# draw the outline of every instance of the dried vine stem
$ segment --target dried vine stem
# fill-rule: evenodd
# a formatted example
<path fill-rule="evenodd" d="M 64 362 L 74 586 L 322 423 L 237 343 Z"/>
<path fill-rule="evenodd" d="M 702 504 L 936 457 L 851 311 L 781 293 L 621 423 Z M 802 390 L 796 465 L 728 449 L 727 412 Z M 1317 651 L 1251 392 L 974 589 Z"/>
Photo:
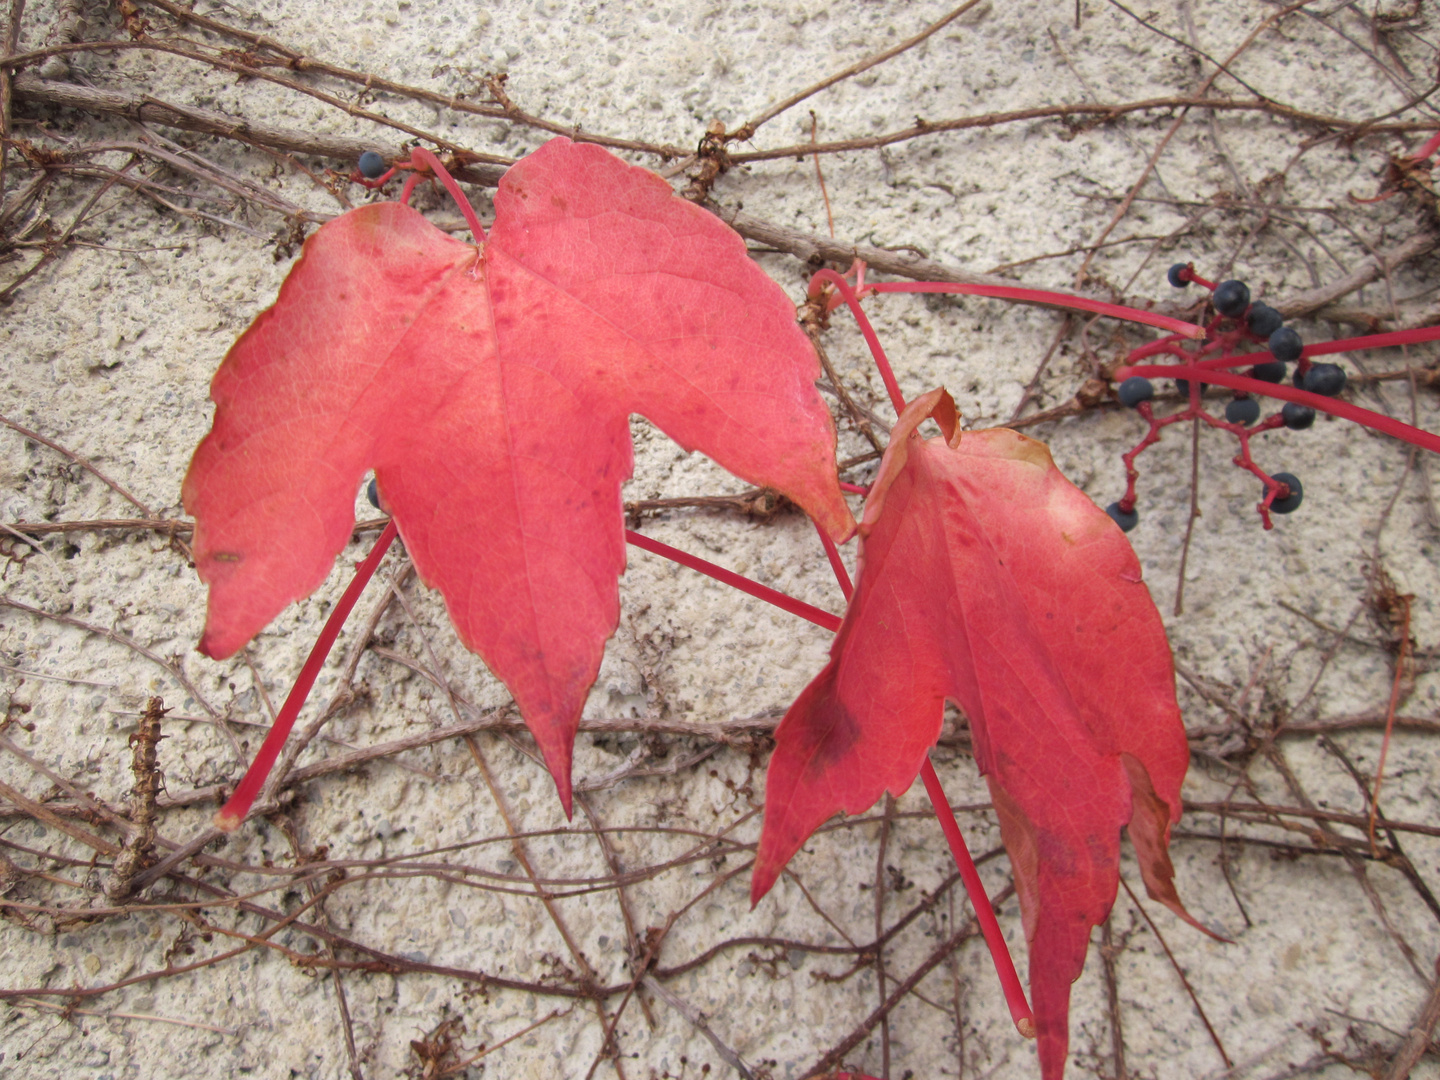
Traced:
<path fill-rule="evenodd" d="M 14 81 L 16 94 L 19 100 L 36 104 L 75 109 L 100 115 L 122 116 L 143 123 L 152 123 L 288 152 L 315 154 L 345 161 L 354 161 L 365 150 L 376 150 L 391 158 L 401 156 L 399 142 L 386 143 L 371 137 L 365 139 L 286 128 L 208 110 L 167 102 L 145 93 L 131 93 L 45 79 L 29 74 L 19 74 Z M 494 175 L 496 182 L 504 167 L 498 166 Z M 482 170 L 478 164 L 471 169 Z"/>
<path fill-rule="evenodd" d="M 952 132 L 991 128 L 1007 124 L 1083 118 L 1097 124 L 1109 123 L 1133 113 L 1201 109 L 1229 112 L 1256 112 L 1314 126 L 1331 133 L 1352 136 L 1367 134 L 1426 134 L 1434 131 L 1434 124 L 1426 121 L 1396 121 L 1352 120 L 1328 114 L 1313 113 L 1266 100 L 1199 95 L 1180 95 L 1119 103 L 1081 103 L 1012 110 L 934 121 L 920 121 L 909 127 L 880 135 L 809 144 L 805 143 L 730 155 L 735 164 L 865 150 L 874 150 L 923 137 Z"/>
<path fill-rule="evenodd" d="M 151 697 L 130 741 L 133 753 L 132 770 L 136 782 L 132 792 L 131 820 L 136 829 L 127 838 L 104 885 L 105 896 L 113 903 L 123 902 L 130 894 L 135 876 L 153 861 L 156 832 L 157 801 L 163 785 L 163 776 L 158 765 L 158 745 L 161 738 L 161 722 L 166 711 L 161 698 Z"/>
<path fill-rule="evenodd" d="M 893 46 L 846 67 L 768 108 L 760 114 L 745 123 L 726 138 L 735 141 L 750 141 L 761 126 L 818 93 L 845 80 L 878 66 L 908 51 L 931 37 L 977 5 L 980 0 L 967 0 L 913 36 Z"/>
<path fill-rule="evenodd" d="M 0 914 L 42 932 L 112 919 L 145 920 L 179 934 L 205 933 L 230 938 L 235 947 L 211 948 L 194 963 L 167 962 L 155 970 L 112 982 L 100 980 L 81 986 L 15 987 L 0 991 L 0 996 L 32 1008 L 40 993 L 70 1011 L 78 999 L 124 994 L 127 987 L 152 983 L 261 952 L 304 971 L 346 972 L 347 996 L 366 985 L 368 973 L 445 979 L 447 989 L 564 997 L 585 1007 L 563 1015 L 603 1033 L 595 1062 L 615 1061 L 636 1036 L 622 1028 L 620 1016 L 642 975 L 675 997 L 705 1003 L 674 981 L 687 974 L 707 978 L 735 965 L 748 949 L 759 973 L 770 957 L 836 958 L 857 970 L 873 965 L 884 950 L 886 978 L 881 1004 L 820 1058 L 815 1070 L 841 1065 L 848 1059 L 863 1064 L 877 1060 L 861 1047 L 905 1001 L 922 1011 L 934 1005 L 924 981 L 937 965 L 953 960 L 971 928 L 941 928 L 938 916 L 932 937 L 920 934 L 917 920 L 941 899 L 953 896 L 954 877 L 942 881 L 924 900 L 901 911 L 894 907 L 900 891 L 887 889 L 891 904 L 864 904 L 864 923 L 881 914 L 857 941 L 845 941 L 845 905 L 824 889 L 805 886 L 802 865 L 793 880 L 820 920 L 817 932 L 787 937 L 784 933 L 709 937 L 692 944 L 680 934 L 668 936 L 744 873 L 748 856 L 743 829 L 753 828 L 752 791 L 735 779 L 734 805 L 703 826 L 651 824 L 612 827 L 600 816 L 606 795 L 596 794 L 596 815 L 579 839 L 568 829 L 523 829 L 518 819 L 507 832 L 484 836 L 464 848 L 481 854 L 462 855 L 460 848 L 426 843 L 377 858 L 318 858 L 302 834 L 308 816 L 302 810 L 307 783 L 357 772 L 382 778 L 392 762 L 419 769 L 434 783 L 455 783 L 445 752 L 469 735 L 490 754 L 509 754 L 504 737 L 524 746 L 521 725 L 508 710 L 480 710 L 443 685 L 446 680 L 428 643 L 423 658 L 398 641 L 381 608 L 366 629 L 382 634 L 381 643 L 352 650 L 338 690 L 316 724 L 332 719 L 351 701 L 363 699 L 364 685 L 356 673 L 359 663 L 373 664 L 381 674 L 366 677 L 390 682 L 395 672 L 424 679 L 426 687 L 444 688 L 460 710 L 456 721 L 444 724 L 419 714 L 416 728 L 369 746 L 330 744 L 322 758 L 293 768 L 269 810 L 287 812 L 293 862 L 267 866 L 256 853 L 203 851 L 211 835 L 202 832 L 183 844 L 174 838 L 190 819 L 183 810 L 221 797 L 226 783 L 195 783 L 174 793 L 160 792 L 157 773 L 148 812 L 136 794 L 130 821 L 88 795 L 82 780 L 51 769 L 34 755 L 13 757 L 32 770 L 47 794 L 33 798 L 18 781 L 5 787 L 3 812 L 11 819 L 29 819 L 57 830 L 44 844 L 33 845 L 12 828 L 0 840 Z M 1380 707 L 1333 717 L 1317 716 L 1265 687 L 1231 688 L 1207 681 L 1205 693 L 1190 706 L 1197 759 L 1235 781 L 1230 800 L 1210 799 L 1186 806 L 1187 824 L 1218 814 L 1223 824 L 1218 835 L 1187 828 L 1178 839 L 1190 845 L 1218 845 L 1225 863 L 1239 862 L 1247 848 L 1263 858 L 1357 862 L 1374 874 L 1403 873 L 1416 893 L 1427 886 L 1395 839 L 1400 833 L 1433 839 L 1436 827 L 1424 822 L 1379 820 L 1375 852 L 1364 840 L 1365 813 L 1277 804 L 1262 798 L 1259 780 L 1273 753 L 1283 757 L 1291 737 L 1383 728 L 1387 712 Z M 541 978 L 519 978 L 480 968 L 422 961 L 377 947 L 368 933 L 338 931 L 326 912 L 351 897 L 358 906 L 401 886 L 449 889 L 505 897 L 507 904 L 536 907 L 546 895 L 558 904 L 577 897 L 617 896 L 629 970 L 597 981 L 575 958 Z M 527 113 L 507 96 L 503 83 L 483 86 L 487 99 L 472 101 L 380 79 L 308 57 L 266 37 L 228 25 L 168 0 L 142 0 L 146 7 L 205 33 L 220 34 L 247 45 L 246 56 L 222 56 L 210 47 L 179 39 L 98 45 L 102 48 L 168 53 L 244 77 L 277 74 L 271 81 L 290 93 L 303 94 L 373 125 L 390 123 L 374 109 L 361 109 L 317 85 L 318 80 L 337 80 L 364 95 L 383 92 L 475 116 L 583 138 L 669 161 L 683 152 L 677 148 L 581 133 Z M 731 156 L 730 163 L 830 152 L 941 137 L 941 133 L 1020 123 L 1072 135 L 1146 114 L 1166 120 L 1165 112 L 1183 108 L 1212 117 L 1241 114 L 1269 115 L 1327 138 L 1416 131 L 1421 121 L 1384 117 L 1369 121 L 1301 112 L 1259 96 L 1232 99 L 1190 94 L 1136 102 L 1000 112 L 916 125 L 871 139 L 800 145 Z M 398 157 L 395 128 L 373 127 L 374 138 L 347 138 L 281 127 L 164 101 L 143 93 L 78 86 L 23 72 L 13 80 L 14 100 L 25 107 L 66 107 L 96 116 L 123 117 L 289 153 L 325 156 L 346 169 L 362 149 L 376 149 Z M 648 773 L 697 771 L 700 754 L 710 754 L 706 766 L 734 773 L 738 763 L 757 753 L 776 723 L 776 716 L 755 716 L 702 726 L 673 712 L 657 719 L 612 717 L 583 720 L 581 728 L 616 745 L 622 738 L 619 767 L 598 769 L 592 776 L 605 792 L 614 784 L 633 785 L 626 795 L 642 790 L 638 778 Z M 131 141 L 57 147 L 49 132 L 40 132 L 31 145 L 55 159 L 11 160 L 10 167 L 30 169 L 35 174 L 0 202 L 0 227 L 7 228 L 59 186 L 109 181 L 117 170 L 91 166 L 85 156 L 113 146 L 180 172 L 209 197 L 239 199 L 247 207 L 295 221 L 323 221 L 325 215 L 300 210 L 274 192 L 236 189 L 235 179 L 143 135 Z M 1325 263 L 1312 289 L 1272 301 L 1289 315 L 1345 315 L 1358 321 L 1422 317 L 1425 301 L 1419 300 L 1403 314 L 1370 302 L 1343 308 L 1337 301 L 1434 251 L 1435 238 L 1428 224 L 1411 236 L 1393 235 L 1375 246 L 1381 252 L 1347 265 Z M 1010 280 L 949 265 L 922 255 L 851 243 L 784 227 L 738 210 L 712 207 L 755 243 L 791 254 L 808 265 L 829 264 L 844 268 L 857 256 L 877 271 L 933 280 L 995 283 Z M 37 540 L 87 531 L 142 530 L 173 539 L 188 534 L 189 522 L 158 518 L 137 501 L 142 518 L 16 522 L 11 526 Z M 635 514 L 670 513 L 689 508 L 766 514 L 773 509 L 765 492 L 744 492 L 739 495 L 643 500 L 626 508 Z M 1415 1024 L 1390 1055 L 1390 1076 L 1399 1077 L 1425 1052 L 1433 1030 L 1437 996 L 1433 981 Z M 62 624 L 97 634 L 158 664 L 188 687 L 184 667 L 132 636 L 56 611 Z M 151 857 L 139 859 L 124 903 L 103 901 L 95 887 L 125 870 L 128 852 L 139 849 L 146 816 L 161 861 L 144 867 Z M 1104 380 L 1085 370 L 1086 382 L 1072 399 L 1019 422 L 1037 423 L 1108 407 Z M 602 857 L 595 872 L 545 873 L 548 845 L 594 843 Z M 449 144 L 466 182 L 494 186 L 505 168 L 504 161 L 478 162 L 458 139 Z M 485 853 L 510 845 L 518 837 L 530 842 L 531 871 L 522 875 L 486 859 Z M 1203 204 L 1236 214 L 1257 213 L 1272 227 L 1277 215 L 1295 210 L 1248 195 L 1223 204 Z M 841 419 L 878 447 L 878 431 L 863 395 L 854 394 Z M 641 837 L 671 840 L 681 848 L 656 858 L 622 858 L 612 843 L 639 844 Z M 83 41 L 28 53 L 44 77 L 57 69 L 50 63 L 93 49 Z M 135 190 L 161 197 L 183 213 L 183 188 L 135 176 Z M 816 90 L 873 64 L 862 60 L 761 115 L 767 120 Z M 1396 716 L 1395 725 L 1428 737 L 1440 730 L 1434 716 Z M 873 815 L 832 823 L 824 835 L 843 835 L 855 827 L 872 832 L 882 819 Z M 40 606 L 8 603 L 7 620 L 49 620 L 53 615 Z M 1031 390 L 1044 401 L 1046 379 L 1068 377 L 1059 359 L 1035 377 Z M 1356 383 L 1417 378 L 1408 360 L 1400 370 L 1356 378 Z M 1154 243 L 1157 253 L 1169 242 L 1148 229 L 1113 243 Z M 941 743 L 959 750 L 966 746 L 965 731 L 948 721 Z M 958 981 L 954 990 L 953 1027 L 961 1035 L 973 1019 L 962 1013 Z M 896 812 L 889 828 L 917 828 L 922 814 Z M 26 677 L 33 660 L 16 658 L 2 669 Z M 974 827 L 984 828 L 984 806 L 968 807 Z M 144 902 L 135 900 L 136 889 L 164 880 Z M 110 875 L 84 876 L 93 858 L 103 873 L 114 859 Z M 287 910 L 286 889 L 304 898 L 297 910 Z M 516 1025 L 492 1049 L 532 1029 Z M 374 531 L 382 522 L 357 522 L 357 532 Z M 358 1046 L 343 1058 L 353 1064 L 364 1056 Z M 738 748 L 741 754 L 711 754 L 716 747 Z M 294 933 L 300 944 L 277 941 L 281 933 Z M 1079 245 L 1067 255 L 1079 255 L 1097 245 Z M 229 224 L 242 228 L 247 220 L 239 213 Z M 1102 282 L 1096 286 L 1116 293 L 1127 291 Z M 460 1062 L 458 1054 L 426 1061 Z M 1120 1039 L 1118 1005 L 1112 1037 Z M 1130 1023 L 1144 1024 L 1143 1014 L 1129 1014 Z M 641 891 L 642 884 L 656 882 L 655 893 Z M 1374 909 L 1378 923 L 1385 921 L 1384 907 Z M 1126 973 L 1123 957 L 1115 965 L 1122 978 Z M 1417 381 L 1434 381 L 1422 367 Z M 187 721 L 172 715 L 173 731 Z M 173 559 L 168 550 L 155 553 L 158 559 Z M 13 69 L 0 64 L 0 80 Z M 811 979 L 818 988 L 829 980 Z M 903 852 L 898 839 L 890 847 Z"/>

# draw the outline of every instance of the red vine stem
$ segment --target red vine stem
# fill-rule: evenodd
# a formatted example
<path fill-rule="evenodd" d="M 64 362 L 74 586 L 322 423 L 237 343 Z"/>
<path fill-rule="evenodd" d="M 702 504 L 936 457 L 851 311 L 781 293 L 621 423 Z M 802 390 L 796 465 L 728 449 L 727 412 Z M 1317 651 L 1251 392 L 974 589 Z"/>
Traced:
<path fill-rule="evenodd" d="M 947 293 L 983 296 L 1085 311 L 1161 328 L 1191 339 L 1202 338 L 1206 332 L 1204 327 L 1171 317 L 1101 301 L 1062 293 L 1018 287 L 932 282 L 894 282 L 868 285 L 866 290 L 881 293 Z"/>
<path fill-rule="evenodd" d="M 1023 1037 L 1030 1039 L 1036 1038 L 1033 1016 L 1001 930 L 973 860 L 931 761 L 927 755 L 922 767 L 921 774 L 935 813 L 945 835 L 989 949 L 1016 1028 Z"/>
<path fill-rule="evenodd" d="M 859 298 L 855 290 L 843 276 L 825 267 L 812 276 L 808 291 L 811 298 L 816 298 L 824 284 L 833 285 L 839 292 L 853 314 L 876 363 L 887 391 L 898 416 L 904 410 L 904 399 L 880 341 L 859 302 Z"/>
<path fill-rule="evenodd" d="M 216 826 L 230 833 L 244 821 L 264 785 L 346 619 L 398 532 L 393 521 L 388 523 L 368 556 L 359 567 L 325 624 L 260 749 L 238 787 L 213 820 Z M 632 530 L 625 530 L 629 543 L 705 574 L 834 632 L 839 629 L 841 618 Z"/>
<path fill-rule="evenodd" d="M 1440 133 L 1437 133 L 1428 140 L 1421 149 L 1414 154 L 1411 159 L 1414 161 L 1422 161 L 1427 159 L 1434 155 L 1440 148 Z"/>
<path fill-rule="evenodd" d="M 472 233 L 476 245 L 484 242 L 486 235 L 471 204 L 459 186 L 434 153 L 422 147 L 414 147 L 412 151 L 412 164 L 424 164 L 432 170 L 456 203 Z"/>
<path fill-rule="evenodd" d="M 1395 331 L 1304 346 L 1302 356 L 1307 357 L 1337 353 L 1346 351 L 1413 344 L 1440 339 L 1440 325 L 1415 329 Z"/>
<path fill-rule="evenodd" d="M 1301 355 L 1305 359 L 1344 352 L 1416 344 L 1440 339 L 1440 325 L 1337 340 L 1304 346 Z M 1261 351 L 1237 355 L 1227 355 L 1199 361 L 1198 366 L 1228 368 L 1268 362 L 1274 359 L 1268 352 Z M 1173 346 L 1174 338 L 1167 338 L 1134 351 L 1126 358 L 1132 362 L 1148 356 L 1161 354 L 1182 355 Z"/>
<path fill-rule="evenodd" d="M 629 543 L 641 549 L 663 557 L 704 574 L 833 632 L 838 630 L 841 624 L 841 617 L 825 611 L 676 548 L 632 530 L 626 529 L 626 538 Z"/>
<path fill-rule="evenodd" d="M 1395 419 L 1340 400 L 1235 374 L 1221 369 L 1201 367 L 1194 364 L 1162 365 L 1142 365 L 1120 367 L 1113 376 L 1118 382 L 1135 375 L 1151 378 L 1171 378 L 1198 381 L 1245 391 L 1253 395 L 1266 396 L 1299 403 L 1387 434 L 1440 455 L 1440 436 L 1412 426 Z"/>
<path fill-rule="evenodd" d="M 832 539 L 822 526 L 817 521 L 815 525 L 830 564 L 845 598 L 848 604 L 853 592 L 853 586 L 847 570 L 841 558 L 837 547 Z"/>
<path fill-rule="evenodd" d="M 391 521 L 386 526 L 367 557 L 360 565 L 326 622 L 252 764 L 230 798 L 215 816 L 214 825 L 227 832 L 233 832 L 245 819 L 279 756 L 280 752 L 347 617 L 397 535 L 396 525 Z"/>
<path fill-rule="evenodd" d="M 415 186 L 422 175 L 418 170 L 428 168 L 445 188 L 457 205 L 468 226 L 477 245 L 484 243 L 486 235 L 473 208 L 459 186 L 434 153 L 422 147 L 412 148 L 410 168 L 417 170 L 406 180 L 399 202 L 407 205 Z M 393 174 L 393 169 L 386 177 Z"/>

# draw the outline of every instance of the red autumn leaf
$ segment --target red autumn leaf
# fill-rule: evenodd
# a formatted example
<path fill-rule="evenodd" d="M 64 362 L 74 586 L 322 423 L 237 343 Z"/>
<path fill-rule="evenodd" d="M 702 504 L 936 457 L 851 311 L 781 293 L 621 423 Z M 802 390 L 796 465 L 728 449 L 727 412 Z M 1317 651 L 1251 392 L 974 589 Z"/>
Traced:
<path fill-rule="evenodd" d="M 1043 1076 L 1059 1080 L 1067 1053 L 1069 987 L 1082 971 L 1091 928 L 1107 916 L 1118 889 L 1119 832 L 1127 823 L 1149 893 L 1189 920 L 1175 891 L 1167 849 L 1170 827 L 1178 819 L 1189 750 L 1174 693 L 1173 663 L 1164 632 L 1130 545 L 1109 517 L 1059 473 L 1044 445 L 1006 429 L 960 434 L 952 398 L 940 389 L 912 402 L 899 420 L 864 510 L 857 586 L 825 669 L 802 693 L 780 724 L 767 777 L 764 825 L 751 888 L 758 901 L 811 832 L 837 811 L 862 812 L 888 790 L 897 796 L 909 788 L 941 728 L 944 698 L 955 700 L 969 718 L 977 763 L 987 778 L 1013 867 L 1030 957 L 1030 982 Z M 946 436 L 923 441 L 915 429 L 932 414 Z"/>
<path fill-rule="evenodd" d="M 194 560 L 211 593 L 201 651 L 219 659 L 234 653 L 290 602 L 318 588 L 352 532 L 355 493 L 371 467 L 421 579 L 441 591 L 460 637 L 508 685 L 539 744 L 569 813 L 571 749 L 583 704 L 618 616 L 617 577 L 626 565 L 620 487 L 633 471 L 628 415 L 640 412 L 686 448 L 700 449 L 737 476 L 783 491 L 840 539 L 854 526 L 837 484 L 833 424 L 814 386 L 819 364 L 784 292 L 750 261 L 741 237 L 646 170 L 627 165 L 599 147 L 555 139 L 508 170 L 495 197 L 496 221 L 481 249 L 451 238 L 399 203 L 371 204 L 337 218 L 313 234 L 273 305 L 238 340 L 212 381 L 216 417 L 184 480 L 184 505 L 195 518 Z"/>

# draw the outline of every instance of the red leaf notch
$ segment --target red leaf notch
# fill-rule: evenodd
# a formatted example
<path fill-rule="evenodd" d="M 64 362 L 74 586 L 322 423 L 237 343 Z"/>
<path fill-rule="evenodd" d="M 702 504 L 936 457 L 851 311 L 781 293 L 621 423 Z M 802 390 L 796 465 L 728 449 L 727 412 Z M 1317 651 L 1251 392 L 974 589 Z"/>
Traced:
<path fill-rule="evenodd" d="M 1189 920 L 1176 894 L 1167 849 L 1170 827 L 1178 818 L 1189 751 L 1175 698 L 1172 656 L 1134 553 L 1110 518 L 1059 473 L 1044 445 L 1006 429 L 960 434 L 952 398 L 938 389 L 911 403 L 897 425 L 864 509 L 858 585 L 824 671 L 808 686 L 780 724 L 767 778 L 764 826 L 752 884 L 752 899 L 762 897 L 809 834 L 836 811 L 863 812 L 887 789 L 897 796 L 909 788 L 941 728 L 944 698 L 955 700 L 968 716 L 978 765 L 987 778 L 1013 867 L 1030 956 L 1030 980 L 1043 1076 L 1060 1078 L 1067 1051 L 1069 986 L 1082 970 L 1091 928 L 1106 918 L 1118 889 L 1119 830 L 1127 824 L 1150 895 Z M 923 441 L 915 430 L 930 415 L 945 435 Z"/>
<path fill-rule="evenodd" d="M 218 658 L 234 653 L 290 602 L 318 588 L 351 533 L 357 485 L 371 468 L 422 579 L 442 592 L 460 637 L 507 684 L 535 736 L 569 812 L 571 749 L 583 703 L 618 617 L 617 578 L 626 561 L 619 487 L 633 470 L 628 414 L 642 413 L 683 446 L 701 450 L 739 477 L 783 491 L 840 539 L 854 526 L 835 476 L 833 425 L 813 384 L 820 366 L 784 292 L 751 262 L 738 235 L 645 170 L 627 165 L 599 147 L 555 139 L 508 171 L 496 193 L 496 223 L 480 250 L 447 236 L 406 205 L 379 202 L 347 213 L 314 233 L 272 308 L 260 316 L 230 351 L 211 385 L 217 416 L 184 481 L 184 505 L 196 517 L 195 564 L 211 592 L 201 651 Z"/>

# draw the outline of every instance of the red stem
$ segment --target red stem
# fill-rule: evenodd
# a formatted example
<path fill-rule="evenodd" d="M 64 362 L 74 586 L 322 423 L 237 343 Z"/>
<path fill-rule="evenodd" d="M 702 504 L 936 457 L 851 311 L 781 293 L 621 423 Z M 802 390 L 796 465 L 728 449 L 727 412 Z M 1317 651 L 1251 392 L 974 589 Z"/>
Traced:
<path fill-rule="evenodd" d="M 424 166 L 429 168 L 440 181 L 457 205 L 468 226 L 477 245 L 484 242 L 486 234 L 474 210 L 458 184 L 448 172 L 435 154 L 422 147 L 414 147 L 412 151 L 411 160 L 414 167 Z M 401 201 L 406 202 L 413 187 L 408 179 Z"/>
<path fill-rule="evenodd" d="M 831 566 L 844 596 L 848 603 L 853 593 L 853 586 L 848 572 L 832 539 L 824 528 L 816 522 L 814 523 Z"/>
<path fill-rule="evenodd" d="M 1418 161 L 1422 161 L 1427 159 L 1434 155 L 1440 148 L 1440 132 L 1433 136 L 1423 145 L 1421 149 L 1411 156 L 1412 160 Z"/>
<path fill-rule="evenodd" d="M 1056 292 L 1018 287 L 929 282 L 920 283 L 896 282 L 869 285 L 868 290 L 881 293 L 948 293 L 983 296 L 1085 311 L 1149 325 L 1177 333 L 1186 338 L 1197 339 L 1204 336 L 1206 328 L 1176 318 L 1105 302 Z"/>
<path fill-rule="evenodd" d="M 626 539 L 630 544 L 695 570 L 829 630 L 833 632 L 838 630 L 842 621 L 840 617 L 753 581 L 740 575 L 634 531 L 626 529 Z"/>
<path fill-rule="evenodd" d="M 1304 346 L 1301 356 L 1305 361 L 1313 357 L 1360 350 L 1400 346 L 1440 340 L 1440 325 L 1337 340 Z M 1267 352 L 1260 351 L 1238 355 L 1229 355 L 1198 361 L 1201 367 L 1231 368 L 1268 362 L 1275 358 Z M 1178 357 L 1188 356 L 1171 347 L 1157 348 L 1161 342 L 1132 351 L 1127 358 L 1130 362 L 1161 353 L 1169 353 Z"/>
<path fill-rule="evenodd" d="M 1174 378 L 1196 381 L 1242 390 L 1251 394 L 1297 402 L 1384 433 L 1440 455 L 1440 437 L 1387 416 L 1332 398 L 1235 374 L 1217 368 L 1204 368 L 1190 364 L 1172 365 L 1140 365 L 1120 367 L 1113 376 L 1117 381 L 1134 375 L 1152 378 Z"/>
<path fill-rule="evenodd" d="M 377 190 L 381 188 L 401 170 L 393 166 L 379 177 L 372 179 L 364 177 L 357 169 L 350 174 L 349 179 L 370 189 Z"/>
<path fill-rule="evenodd" d="M 215 816 L 214 825 L 227 832 L 233 832 L 244 821 L 278 758 L 282 748 L 347 617 L 397 535 L 393 520 L 388 523 L 366 559 L 358 566 L 354 576 L 329 616 L 298 676 L 250 767 L 230 798 Z"/>
<path fill-rule="evenodd" d="M 1178 335 L 1171 335 L 1134 350 L 1127 356 L 1127 362 L 1131 363 L 1157 355 L 1167 355 L 1187 356 L 1191 355 L 1180 348 L 1178 343 L 1185 339 Z"/>
<path fill-rule="evenodd" d="M 922 767 L 921 774 L 934 811 L 948 842 L 964 885 L 969 895 L 993 961 L 1015 1025 L 1022 1036 L 1033 1039 L 1035 1035 L 1033 1016 L 991 904 L 944 791 L 928 757 Z"/>
<path fill-rule="evenodd" d="M 860 305 L 856 292 L 841 274 L 827 268 L 819 270 L 812 276 L 809 289 L 812 296 L 818 293 L 821 284 L 829 283 L 835 286 L 851 310 L 871 351 L 897 415 L 903 413 L 905 402 L 887 357 L 872 326 Z"/>
<path fill-rule="evenodd" d="M 1197 367 L 1209 370 L 1216 368 L 1224 369 L 1252 366 L 1274 360 L 1273 355 L 1268 352 L 1260 351 L 1234 355 L 1225 355 L 1200 360 L 1194 359 L 1192 355 L 1172 351 L 1171 353 L 1184 361 L 1193 363 Z"/>
<path fill-rule="evenodd" d="M 1415 329 L 1396 331 L 1347 339 L 1342 339 L 1303 347 L 1302 356 L 1310 357 L 1347 351 L 1405 345 L 1436 340 L 1440 340 L 1440 325 Z"/>

